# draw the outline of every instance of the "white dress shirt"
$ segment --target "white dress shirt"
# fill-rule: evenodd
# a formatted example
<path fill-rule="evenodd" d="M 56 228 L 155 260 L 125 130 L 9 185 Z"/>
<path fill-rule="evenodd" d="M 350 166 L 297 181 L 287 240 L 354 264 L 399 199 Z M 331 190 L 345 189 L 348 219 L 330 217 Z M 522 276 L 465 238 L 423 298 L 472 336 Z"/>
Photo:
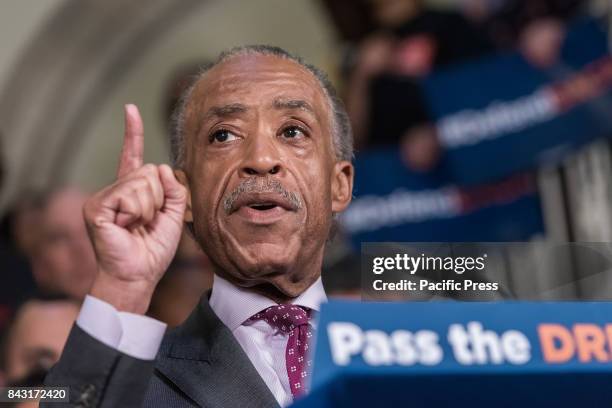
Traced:
<path fill-rule="evenodd" d="M 211 308 L 223 323 L 230 329 L 279 404 L 284 408 L 293 401 L 289 385 L 285 359 L 285 351 L 289 336 L 274 329 L 263 320 L 246 322 L 252 316 L 270 306 L 277 305 L 271 299 L 236 286 L 215 275 L 210 302 Z M 91 336 L 105 344 L 135 358 L 153 360 L 157 353 L 166 328 L 165 324 L 149 317 L 118 311 L 108 303 L 91 296 L 87 296 L 77 319 L 77 325 Z M 309 308 L 318 312 L 321 304 L 327 301 L 320 277 L 313 285 L 290 303 Z"/>

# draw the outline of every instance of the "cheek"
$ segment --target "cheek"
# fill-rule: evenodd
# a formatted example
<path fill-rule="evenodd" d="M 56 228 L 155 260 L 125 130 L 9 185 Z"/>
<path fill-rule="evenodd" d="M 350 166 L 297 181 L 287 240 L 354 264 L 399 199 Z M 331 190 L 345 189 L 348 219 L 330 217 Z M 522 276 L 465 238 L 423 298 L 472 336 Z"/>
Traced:
<path fill-rule="evenodd" d="M 192 209 L 194 221 L 195 225 L 207 225 L 209 221 L 210 217 L 214 211 L 214 206 L 213 204 L 215 200 L 215 192 L 205 186 L 200 186 L 199 190 L 193 196 Z"/>
<path fill-rule="evenodd" d="M 223 175 L 218 174 L 212 169 L 208 167 L 204 167 L 196 173 L 193 179 L 191 189 L 191 203 L 195 226 L 205 226 L 209 228 L 210 220 L 214 219 L 215 211 L 217 211 L 217 206 L 220 201 L 223 192 L 224 180 Z"/>
<path fill-rule="evenodd" d="M 330 173 L 323 168 L 314 166 L 308 166 L 303 172 L 302 190 L 310 212 L 313 212 L 309 216 L 317 219 L 326 218 L 329 212 L 331 214 L 331 194 Z"/>
<path fill-rule="evenodd" d="M 68 246 L 63 244 L 53 244 L 46 253 L 46 261 L 53 265 L 55 267 L 60 269 L 65 266 L 71 262 L 71 254 Z"/>

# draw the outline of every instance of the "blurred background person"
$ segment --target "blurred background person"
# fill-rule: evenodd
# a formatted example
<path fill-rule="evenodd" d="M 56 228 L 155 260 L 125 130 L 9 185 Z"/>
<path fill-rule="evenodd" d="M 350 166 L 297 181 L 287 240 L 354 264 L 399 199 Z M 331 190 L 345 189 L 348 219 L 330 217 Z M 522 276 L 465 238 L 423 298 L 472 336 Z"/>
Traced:
<path fill-rule="evenodd" d="M 359 42 L 354 58 L 354 64 L 349 75 L 347 101 L 356 135 L 356 140 L 363 146 L 372 146 L 396 143 L 400 139 L 402 131 L 396 128 L 424 121 L 428 118 L 415 80 L 426 76 L 435 68 L 476 55 L 481 55 L 490 49 L 483 38 L 478 36 L 476 31 L 458 12 L 431 10 L 421 0 L 369 0 L 366 5 L 375 23 L 374 30 Z M 401 115 L 390 118 L 390 111 L 395 112 L 402 107 Z M 394 125 L 383 124 L 383 118 Z"/>
<path fill-rule="evenodd" d="M 399 145 L 406 166 L 417 172 L 430 172 L 439 162 L 442 152 L 418 81 L 438 69 L 489 54 L 496 50 L 508 50 L 519 49 L 530 63 L 539 68 L 547 68 L 557 62 L 565 35 L 566 23 L 584 9 L 585 0 L 545 0 L 536 2 L 524 0 L 466 0 L 456 4 L 462 6 L 453 11 L 431 9 L 424 0 L 371 0 L 367 2 L 374 24 L 374 31 L 360 41 L 356 52 L 349 60 L 346 100 L 359 148 Z"/>
<path fill-rule="evenodd" d="M 18 311 L 7 335 L 3 352 L 7 383 L 16 383 L 37 372 L 47 370 L 58 360 L 71 328 L 78 314 L 80 304 L 73 300 L 63 299 L 52 300 L 42 299 L 32 299 L 22 305 Z"/>
<path fill-rule="evenodd" d="M 76 188 L 63 188 L 49 194 L 45 201 L 37 231 L 39 235 L 38 243 L 32 253 L 31 261 L 34 278 L 39 290 L 42 294 L 54 296 L 65 296 L 77 300 L 82 300 L 89 289 L 96 273 L 96 267 L 94 251 L 88 237 L 82 213 L 83 205 L 88 195 Z"/>
<path fill-rule="evenodd" d="M 480 25 L 499 50 L 519 49 L 530 63 L 541 68 L 545 68 L 555 63 L 559 55 L 560 48 L 564 38 L 567 23 L 578 14 L 584 12 L 588 2 L 584 0 L 542 0 L 538 1 L 520 0 L 463 0 L 462 5 L 463 11 L 468 18 Z"/>
<path fill-rule="evenodd" d="M 367 5 L 375 22 L 375 30 L 359 42 L 354 58 L 354 63 L 348 74 L 346 99 L 354 130 L 357 146 L 363 148 L 400 145 L 407 165 L 418 171 L 428 171 L 436 164 L 440 151 L 432 128 L 429 124 L 430 119 L 419 81 L 436 69 L 483 55 L 492 50 L 492 46 L 477 28 L 456 11 L 441 11 L 429 8 L 423 0 L 368 0 Z"/>
<path fill-rule="evenodd" d="M 76 316 L 80 302 L 88 291 L 96 272 L 94 253 L 89 241 L 82 216 L 82 205 L 88 195 L 75 188 L 65 188 L 46 194 L 29 193 L 15 203 L 3 219 L 1 241 L 3 283 L 0 287 L 0 336 L 7 339 L 5 359 L 7 382 L 22 378 L 36 364 L 43 364 L 48 368 L 58 357 L 72 322 Z"/>
<path fill-rule="evenodd" d="M 42 387 L 44 384 L 44 379 L 48 370 L 40 368 L 39 369 L 35 369 L 26 377 L 16 382 L 12 382 L 6 386 L 13 387 Z M 39 406 L 38 401 L 21 401 L 23 402 L 11 403 L 6 403 L 2 407 L 11 408 L 38 408 Z"/>

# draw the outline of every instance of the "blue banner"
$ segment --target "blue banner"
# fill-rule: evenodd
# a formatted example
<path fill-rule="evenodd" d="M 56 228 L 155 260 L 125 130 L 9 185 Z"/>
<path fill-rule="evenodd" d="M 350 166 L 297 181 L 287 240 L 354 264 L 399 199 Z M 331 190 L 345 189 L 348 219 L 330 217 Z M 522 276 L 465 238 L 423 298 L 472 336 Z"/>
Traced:
<path fill-rule="evenodd" d="M 593 19 L 575 23 L 569 30 L 561 51 L 560 61 L 550 69 L 540 70 L 531 65 L 518 53 L 497 55 L 435 73 L 423 83 L 430 111 L 435 120 L 440 142 L 445 151 L 444 161 L 454 182 L 462 185 L 488 182 L 545 163 L 554 163 L 581 146 L 597 138 L 610 136 L 612 131 L 612 65 L 605 31 Z"/>
<path fill-rule="evenodd" d="M 437 302 L 421 303 L 371 303 L 331 302 L 323 306 L 318 326 L 311 396 L 295 405 L 323 407 L 340 406 L 365 407 L 398 406 L 465 406 L 476 407 L 609 406 L 612 399 L 612 389 L 608 386 L 612 378 L 612 303 L 525 303 L 518 302 L 486 303 Z"/>
<path fill-rule="evenodd" d="M 395 241 L 440 242 L 477 242 L 524 241 L 544 231 L 540 205 L 533 174 L 518 174 L 500 181 L 475 187 L 464 188 L 449 184 L 449 177 L 446 169 L 442 168 L 427 174 L 411 172 L 403 163 L 397 151 L 390 149 L 360 154 L 355 161 L 355 182 L 353 202 L 340 218 L 342 227 L 351 236 L 356 249 L 363 242 Z"/>

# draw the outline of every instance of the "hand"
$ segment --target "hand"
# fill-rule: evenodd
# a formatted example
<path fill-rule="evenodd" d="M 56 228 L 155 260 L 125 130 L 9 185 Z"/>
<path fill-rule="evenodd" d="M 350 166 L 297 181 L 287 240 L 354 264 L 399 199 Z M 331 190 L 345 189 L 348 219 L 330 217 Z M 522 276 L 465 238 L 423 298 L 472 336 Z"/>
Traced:
<path fill-rule="evenodd" d="M 177 181 L 171 168 L 167 165 L 143 164 L 144 137 L 142 120 L 136 106 L 125 105 L 125 133 L 116 182 L 100 191 L 87 201 L 84 207 L 84 217 L 96 254 L 98 273 L 90 292 L 94 296 L 111 304 L 119 310 L 142 314 L 146 312 L 156 285 L 166 270 L 174 255 L 181 236 L 187 193 L 185 187 Z"/>

